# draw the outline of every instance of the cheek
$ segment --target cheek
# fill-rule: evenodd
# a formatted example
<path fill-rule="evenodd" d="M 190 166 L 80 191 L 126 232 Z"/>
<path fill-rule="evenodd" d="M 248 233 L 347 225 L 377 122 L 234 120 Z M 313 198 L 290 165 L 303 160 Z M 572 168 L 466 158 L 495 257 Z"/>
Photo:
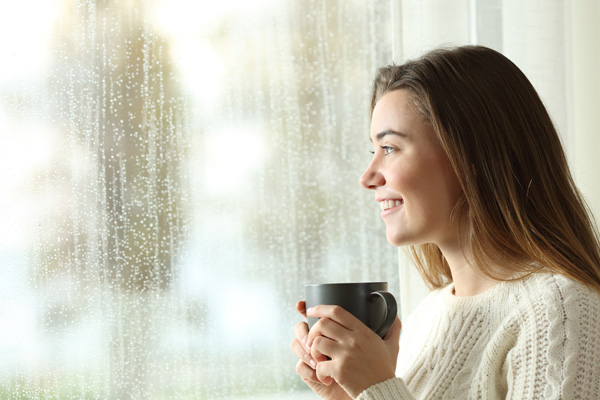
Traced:
<path fill-rule="evenodd" d="M 399 168 L 391 175 L 391 179 L 388 178 L 388 185 L 403 195 L 407 196 L 421 190 L 425 183 L 424 180 L 424 175 L 419 169 L 409 165 L 406 165 L 401 168 Z"/>
<path fill-rule="evenodd" d="M 451 208 L 455 205 L 462 191 L 453 172 L 437 166 L 432 165 L 431 168 L 424 167 L 417 173 L 403 177 L 403 182 L 408 203 L 412 203 L 413 209 L 417 209 L 430 214 L 446 213 Z"/>
<path fill-rule="evenodd" d="M 451 167 L 445 162 L 440 174 L 444 184 L 444 191 L 448 199 L 453 207 L 463 195 L 463 191 L 459 181 L 456 175 Z"/>
<path fill-rule="evenodd" d="M 396 180 L 398 187 L 402 189 L 401 193 L 405 196 L 407 201 L 413 203 L 421 202 L 433 196 L 437 196 L 440 191 L 439 184 L 440 179 L 425 168 L 418 169 L 406 170 L 403 173 L 398 175 Z"/>
<path fill-rule="evenodd" d="M 461 196 L 462 191 L 454 174 L 448 175 L 445 174 L 438 177 L 438 183 L 435 188 L 431 193 L 431 198 L 436 200 L 431 206 L 440 220 L 450 220 L 452 214 Z"/>

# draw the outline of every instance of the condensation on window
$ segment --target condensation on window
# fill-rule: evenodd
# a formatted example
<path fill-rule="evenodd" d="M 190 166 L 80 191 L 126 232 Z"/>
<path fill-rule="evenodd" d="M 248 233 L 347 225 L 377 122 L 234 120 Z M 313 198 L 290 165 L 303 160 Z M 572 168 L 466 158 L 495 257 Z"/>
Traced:
<path fill-rule="evenodd" d="M 391 62 L 390 1 L 244 0 L 159 0 L 155 1 L 31 0 L 0 4 L 0 261 L 0 399 L 162 399 L 313 398 L 295 373 L 296 360 L 289 348 L 295 323 L 302 319 L 294 310 L 305 283 L 365 280 L 389 280 L 391 292 L 398 294 L 396 250 L 387 245 L 373 194 L 359 187 L 358 178 L 370 160 L 369 121 L 370 86 L 377 67 Z"/>

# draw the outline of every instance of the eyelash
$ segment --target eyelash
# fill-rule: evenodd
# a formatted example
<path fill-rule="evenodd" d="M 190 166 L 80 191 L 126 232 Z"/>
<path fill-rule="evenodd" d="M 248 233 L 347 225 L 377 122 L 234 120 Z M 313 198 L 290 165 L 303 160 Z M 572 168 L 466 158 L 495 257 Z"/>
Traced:
<path fill-rule="evenodd" d="M 381 150 L 382 148 L 384 152 L 384 156 L 387 155 L 391 154 L 392 152 L 396 150 L 394 147 L 388 146 L 380 146 Z M 375 154 L 375 151 L 371 151 L 370 150 L 371 154 Z"/>

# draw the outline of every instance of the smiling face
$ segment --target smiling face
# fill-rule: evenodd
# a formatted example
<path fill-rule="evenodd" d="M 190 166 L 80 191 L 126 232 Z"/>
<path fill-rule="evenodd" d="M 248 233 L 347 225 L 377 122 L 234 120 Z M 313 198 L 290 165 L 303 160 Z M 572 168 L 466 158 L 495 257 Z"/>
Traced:
<path fill-rule="evenodd" d="M 452 219 L 451 213 L 462 193 L 457 179 L 445 154 L 439 144 L 432 126 L 419 114 L 414 111 L 410 101 L 410 92 L 404 89 L 389 92 L 382 96 L 376 104 L 373 110 L 370 135 L 375 148 L 373 158 L 369 166 L 360 179 L 361 186 L 373 190 L 382 210 L 381 215 L 386 224 L 387 241 L 394 246 L 434 243 L 440 247 L 457 246 L 459 242 L 458 231 L 458 218 Z"/>

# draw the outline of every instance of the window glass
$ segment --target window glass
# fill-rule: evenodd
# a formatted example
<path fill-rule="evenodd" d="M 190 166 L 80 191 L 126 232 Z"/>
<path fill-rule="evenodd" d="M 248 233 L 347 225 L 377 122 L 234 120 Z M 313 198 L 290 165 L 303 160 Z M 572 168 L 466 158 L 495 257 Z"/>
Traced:
<path fill-rule="evenodd" d="M 296 360 L 289 348 L 295 323 L 301 319 L 293 310 L 305 283 L 365 280 L 389 280 L 392 293 L 397 294 L 397 252 L 387 244 L 374 195 L 359 187 L 357 179 L 369 162 L 369 88 L 376 68 L 391 61 L 390 1 L 159 0 L 155 1 L 28 0 L 0 4 L 0 212 L 3 218 L 0 227 L 0 398 L 185 399 L 256 398 L 313 398 L 295 373 Z"/>

